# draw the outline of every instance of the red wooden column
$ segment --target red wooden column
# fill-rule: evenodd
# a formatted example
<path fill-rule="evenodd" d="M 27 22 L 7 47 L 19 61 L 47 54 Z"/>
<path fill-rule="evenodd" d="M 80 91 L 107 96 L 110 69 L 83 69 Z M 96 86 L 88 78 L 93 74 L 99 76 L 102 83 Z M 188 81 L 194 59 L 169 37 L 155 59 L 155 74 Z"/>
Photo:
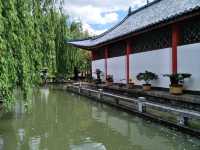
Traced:
<path fill-rule="evenodd" d="M 105 74 L 106 80 L 108 75 L 108 70 L 106 69 L 108 69 L 107 65 L 108 53 L 108 48 L 106 47 L 104 51 L 105 63 Z"/>
<path fill-rule="evenodd" d="M 177 69 L 178 63 L 177 48 L 179 44 L 180 40 L 180 30 L 178 25 L 177 24 L 173 24 L 175 25 L 172 25 L 172 73 L 175 74 L 177 73 L 178 67 Z"/>
<path fill-rule="evenodd" d="M 130 75 L 130 57 L 131 49 L 131 45 L 129 40 L 127 40 L 126 43 L 126 77 L 127 85 L 129 83 Z"/>

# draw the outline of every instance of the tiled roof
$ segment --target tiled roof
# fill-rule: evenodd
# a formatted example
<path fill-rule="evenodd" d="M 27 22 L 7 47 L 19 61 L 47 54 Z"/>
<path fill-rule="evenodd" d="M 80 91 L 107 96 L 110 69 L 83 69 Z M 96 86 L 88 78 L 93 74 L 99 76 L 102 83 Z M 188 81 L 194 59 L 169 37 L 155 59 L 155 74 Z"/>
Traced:
<path fill-rule="evenodd" d="M 200 8 L 200 0 L 155 0 L 155 1 L 142 7 L 128 15 L 124 20 L 109 30 L 102 34 L 98 36 L 91 38 L 83 40 L 79 40 L 68 42 L 68 43 L 78 47 L 88 48 L 97 46 L 108 41 L 110 41 L 118 38 L 145 28 L 152 25 L 165 21 L 169 20 L 169 19 L 177 17 L 193 11 L 194 10 L 199 10 Z"/>

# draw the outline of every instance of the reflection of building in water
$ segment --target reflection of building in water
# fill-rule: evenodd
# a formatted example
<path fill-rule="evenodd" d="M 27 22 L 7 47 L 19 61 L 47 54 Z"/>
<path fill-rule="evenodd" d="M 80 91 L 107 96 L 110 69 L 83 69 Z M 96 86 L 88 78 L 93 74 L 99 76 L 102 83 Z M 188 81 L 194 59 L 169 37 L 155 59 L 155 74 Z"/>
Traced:
<path fill-rule="evenodd" d="M 24 102 L 21 100 L 20 100 L 16 102 L 15 109 L 15 117 L 18 118 L 18 119 L 22 117 L 22 114 L 25 114 L 25 109 Z"/>
<path fill-rule="evenodd" d="M 29 149 L 32 150 L 39 150 L 40 146 L 40 142 L 41 140 L 39 136 L 37 137 L 33 137 L 29 139 Z"/>
<path fill-rule="evenodd" d="M 41 90 L 40 88 L 41 95 L 41 99 L 45 99 L 45 100 L 47 104 L 49 93 L 49 89 L 47 88 L 42 88 Z"/>
<path fill-rule="evenodd" d="M 25 134 L 25 130 L 21 128 L 19 129 L 18 130 L 19 139 L 20 143 L 23 143 L 24 141 Z"/>
<path fill-rule="evenodd" d="M 0 150 L 3 150 L 4 148 L 4 140 L 2 136 L 0 134 Z"/>
<path fill-rule="evenodd" d="M 121 135 L 126 136 L 127 136 L 128 132 L 127 134 L 127 122 L 126 122 L 123 120 L 117 117 L 115 117 L 109 114 L 105 111 L 101 111 L 100 109 L 96 107 L 92 107 L 92 117 L 96 120 L 100 122 L 105 124 L 110 127 L 116 131 L 118 131 Z"/>
<path fill-rule="evenodd" d="M 129 139 L 128 141 L 138 148 L 138 150 L 143 149 L 154 149 L 152 148 L 159 149 L 160 149 L 164 143 L 165 147 L 161 150 L 169 149 L 174 147 L 175 142 L 172 141 L 172 136 L 173 138 L 178 140 L 179 137 L 169 129 L 165 128 L 161 128 L 160 126 L 133 116 L 133 117 L 129 116 L 127 113 L 116 111 L 118 112 L 113 112 L 112 108 L 106 107 L 108 106 L 100 107 L 93 105 L 92 108 L 92 118 L 99 122 L 104 124 L 110 128 L 114 131 Z"/>
<path fill-rule="evenodd" d="M 84 144 L 74 145 L 70 145 L 70 150 L 106 150 L 106 148 L 103 144 L 99 143 L 82 143 Z"/>

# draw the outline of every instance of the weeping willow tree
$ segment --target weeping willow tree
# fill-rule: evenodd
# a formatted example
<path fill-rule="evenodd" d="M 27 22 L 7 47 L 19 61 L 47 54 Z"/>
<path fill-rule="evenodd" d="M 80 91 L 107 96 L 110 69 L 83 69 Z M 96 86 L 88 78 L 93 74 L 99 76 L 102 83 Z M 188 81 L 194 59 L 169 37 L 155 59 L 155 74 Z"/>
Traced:
<path fill-rule="evenodd" d="M 1 9 L 0 7 L 1 15 L 1 43 L 0 69 L 0 84 L 1 94 L 4 99 L 4 104 L 6 108 L 10 109 L 12 104 L 13 104 L 14 100 L 12 96 L 13 89 L 15 85 L 15 83 L 17 79 L 17 75 L 16 73 L 17 71 L 15 67 L 16 62 L 15 55 L 15 46 L 17 43 L 17 37 L 16 30 L 15 26 L 18 21 L 14 2 L 13 0 L 10 0 L 6 1 L 1 1 L 0 3 Z"/>
<path fill-rule="evenodd" d="M 61 31 L 62 32 L 57 32 L 58 34 L 57 36 L 60 37 L 57 39 L 62 39 L 63 43 L 59 43 L 56 48 L 57 50 L 57 68 L 58 73 L 65 75 L 66 75 L 69 77 L 73 76 L 74 70 L 74 68 L 76 68 L 80 71 L 86 71 L 90 70 L 91 66 L 90 59 L 90 53 L 84 50 L 79 49 L 74 47 L 70 45 L 66 45 L 66 40 L 68 40 L 80 38 L 84 38 L 88 37 L 88 33 L 83 31 L 82 26 L 80 22 L 68 22 L 64 24 L 65 20 L 68 20 L 68 17 L 63 15 L 62 14 L 60 21 L 61 21 L 57 29 Z M 61 34 L 58 33 L 63 33 Z"/>
<path fill-rule="evenodd" d="M 90 57 L 89 53 L 73 47 L 66 45 L 66 40 L 88 36 L 86 32 L 83 32 L 81 23 L 71 22 L 68 16 L 63 13 L 63 0 L 0 0 L 0 94 L 3 99 L 3 103 L 6 109 L 10 110 L 15 101 L 12 93 L 15 88 L 21 88 L 24 94 L 24 99 L 25 103 L 29 104 L 28 93 L 33 86 L 37 86 L 41 79 L 40 76 L 40 72 L 43 67 L 48 68 L 50 75 L 59 74 L 68 75 L 73 73 L 74 67 L 77 67 L 81 70 L 88 70 L 90 63 Z"/>

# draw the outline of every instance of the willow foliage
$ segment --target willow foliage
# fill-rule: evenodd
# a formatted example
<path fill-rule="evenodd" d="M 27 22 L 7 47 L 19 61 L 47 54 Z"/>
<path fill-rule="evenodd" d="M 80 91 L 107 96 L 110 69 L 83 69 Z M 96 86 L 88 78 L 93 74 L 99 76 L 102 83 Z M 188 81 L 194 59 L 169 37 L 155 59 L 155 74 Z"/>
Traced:
<path fill-rule="evenodd" d="M 68 16 L 64 15 L 62 8 L 63 4 L 63 0 L 0 0 L 0 94 L 4 101 L 3 104 L 8 111 L 14 105 L 13 89 L 17 87 L 21 88 L 24 93 L 24 100 L 29 105 L 28 96 L 29 91 L 33 86 L 37 86 L 40 81 L 40 70 L 45 67 L 47 67 L 51 75 L 58 74 L 66 75 L 73 72 L 74 67 L 89 69 L 82 66 L 89 66 L 89 54 L 78 49 L 66 45 L 65 41 L 74 38 L 88 36 L 82 30 L 80 23 L 70 22 Z"/>

